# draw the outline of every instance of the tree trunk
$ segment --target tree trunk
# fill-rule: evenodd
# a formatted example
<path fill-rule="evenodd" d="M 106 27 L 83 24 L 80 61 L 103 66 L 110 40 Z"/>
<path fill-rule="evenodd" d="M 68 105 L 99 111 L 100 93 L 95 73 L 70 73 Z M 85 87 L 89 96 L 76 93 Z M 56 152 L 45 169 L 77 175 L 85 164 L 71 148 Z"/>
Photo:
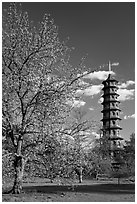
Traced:
<path fill-rule="evenodd" d="M 15 169 L 15 178 L 13 187 L 12 192 L 12 193 L 16 194 L 20 194 L 22 190 L 22 184 L 24 169 L 26 163 L 28 159 L 29 158 L 23 158 L 25 157 L 21 154 L 22 142 L 22 137 L 20 137 L 19 141 L 18 139 L 17 148 L 17 153 L 15 155 L 14 167 Z"/>
<path fill-rule="evenodd" d="M 12 193 L 16 194 L 20 194 L 22 190 L 22 184 L 24 169 L 26 161 L 22 156 L 20 156 L 16 155 L 15 162 L 14 161 L 15 173 L 15 178 L 13 187 L 12 192 Z"/>
<path fill-rule="evenodd" d="M 79 183 L 82 183 L 82 166 L 79 170 Z"/>
<path fill-rule="evenodd" d="M 82 172 L 79 176 L 79 183 L 82 183 Z"/>
<path fill-rule="evenodd" d="M 118 186 L 120 183 L 120 178 L 118 176 Z"/>
<path fill-rule="evenodd" d="M 76 166 L 75 171 L 77 174 L 79 179 L 79 183 L 82 183 L 82 172 L 83 168 L 81 167 L 77 167 Z"/>

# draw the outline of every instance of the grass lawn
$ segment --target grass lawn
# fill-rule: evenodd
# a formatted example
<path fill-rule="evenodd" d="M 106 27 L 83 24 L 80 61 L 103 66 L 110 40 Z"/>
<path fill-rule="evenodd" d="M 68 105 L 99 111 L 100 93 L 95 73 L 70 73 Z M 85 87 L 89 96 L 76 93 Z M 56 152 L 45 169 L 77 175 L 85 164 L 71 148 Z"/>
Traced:
<path fill-rule="evenodd" d="M 3 194 L 2 198 L 3 202 L 134 202 L 135 200 L 135 185 L 131 183 L 123 183 L 119 185 L 117 184 L 113 181 L 100 181 L 88 180 L 84 180 L 82 184 L 80 184 L 76 182 L 72 185 L 72 183 L 61 184 L 57 184 L 57 182 L 51 183 L 50 184 L 47 180 L 41 179 L 43 180 L 36 180 L 30 183 L 31 182 L 25 182 L 23 185 L 23 191 L 20 195 L 16 195 L 3 193 Z"/>

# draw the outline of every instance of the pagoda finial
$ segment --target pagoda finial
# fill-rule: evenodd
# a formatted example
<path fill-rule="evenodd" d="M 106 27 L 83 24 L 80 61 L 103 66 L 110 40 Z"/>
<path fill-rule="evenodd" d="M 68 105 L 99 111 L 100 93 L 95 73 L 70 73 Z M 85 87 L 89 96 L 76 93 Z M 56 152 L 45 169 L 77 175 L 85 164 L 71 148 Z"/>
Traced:
<path fill-rule="evenodd" d="M 111 72 L 111 65 L 110 60 L 108 64 L 109 68 L 109 72 Z"/>

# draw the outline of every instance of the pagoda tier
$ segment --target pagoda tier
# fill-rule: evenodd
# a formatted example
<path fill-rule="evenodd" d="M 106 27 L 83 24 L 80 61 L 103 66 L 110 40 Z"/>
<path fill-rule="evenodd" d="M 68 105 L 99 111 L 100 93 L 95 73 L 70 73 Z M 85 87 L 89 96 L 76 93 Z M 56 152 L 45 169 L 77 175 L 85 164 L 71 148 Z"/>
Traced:
<path fill-rule="evenodd" d="M 109 96 L 112 95 L 118 96 L 120 95 L 114 92 L 115 91 L 111 91 L 110 92 L 106 92 L 106 94 L 104 91 L 104 93 L 101 97 L 105 98 L 108 94 Z"/>
<path fill-rule="evenodd" d="M 108 140 L 122 140 L 124 139 L 120 136 L 111 136 L 113 137 L 109 137 Z"/>
<path fill-rule="evenodd" d="M 109 118 L 108 116 L 104 116 L 102 120 L 100 121 L 103 121 L 110 120 L 108 121 L 113 120 L 121 120 L 121 118 L 119 116 L 113 115 L 110 114 Z M 103 111 L 103 115 L 104 113 L 105 112 L 107 111 Z"/>
<path fill-rule="evenodd" d="M 112 129 L 110 130 L 117 129 L 121 130 L 122 128 L 121 127 L 117 125 L 118 126 L 115 126 L 103 127 L 103 130 L 107 130 Z"/>
<path fill-rule="evenodd" d="M 107 79 L 101 83 L 105 85 L 106 83 L 110 83 L 111 86 L 112 85 L 114 85 L 112 86 L 117 85 L 118 81 L 117 80 L 113 78 L 111 74 L 109 74 Z M 112 81 L 114 83 L 111 84 L 111 83 Z"/>
<path fill-rule="evenodd" d="M 114 85 L 109 85 L 110 88 L 114 89 L 113 88 L 117 89 L 119 88 Z M 105 91 L 108 87 L 103 87 L 102 90 Z"/>
<path fill-rule="evenodd" d="M 114 111 L 112 110 L 117 111 L 122 111 L 118 108 L 112 107 L 106 107 L 108 108 L 103 108 L 105 109 L 100 112 L 104 113 L 102 112 Z"/>
<path fill-rule="evenodd" d="M 115 102 L 116 104 L 116 102 L 119 103 L 121 103 L 117 100 L 113 99 L 108 99 L 110 100 L 106 100 L 101 103 L 102 105 L 111 103 Z"/>

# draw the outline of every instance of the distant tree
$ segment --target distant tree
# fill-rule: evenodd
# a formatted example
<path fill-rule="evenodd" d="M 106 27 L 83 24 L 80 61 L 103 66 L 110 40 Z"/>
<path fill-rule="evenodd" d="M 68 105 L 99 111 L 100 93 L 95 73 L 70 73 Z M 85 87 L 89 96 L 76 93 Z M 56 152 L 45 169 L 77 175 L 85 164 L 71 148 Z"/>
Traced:
<path fill-rule="evenodd" d="M 71 129 L 70 134 L 73 139 L 73 141 L 72 145 L 71 152 L 73 158 L 72 169 L 75 171 L 79 178 L 79 181 L 81 184 L 83 175 L 83 170 L 86 165 L 87 161 L 86 160 L 86 154 L 87 148 L 91 147 L 90 146 L 90 142 L 88 137 L 87 132 L 88 131 L 92 129 L 94 124 L 93 121 L 90 121 L 86 119 L 84 119 L 84 117 L 86 114 L 86 112 L 80 108 L 76 108 L 73 112 L 73 118 L 71 122 L 70 131 Z"/>
<path fill-rule="evenodd" d="M 45 173 L 44 175 L 41 171 L 41 176 L 45 176 L 49 178 L 50 177 L 52 182 L 56 176 L 57 176 L 63 179 L 68 178 L 73 178 L 75 174 L 76 176 L 77 174 L 80 184 L 82 181 L 82 172 L 85 165 L 86 159 L 85 161 L 86 154 L 85 147 L 90 146 L 89 142 L 87 145 L 86 138 L 87 140 L 86 132 L 91 126 L 87 120 L 83 121 L 82 118 L 85 113 L 82 110 L 78 109 L 74 109 L 73 111 L 74 117 L 71 116 L 63 127 L 57 131 L 55 136 L 55 131 L 53 128 L 52 131 L 53 135 L 50 141 L 50 145 L 47 146 L 47 141 L 43 142 L 42 148 L 38 151 L 35 162 L 43 166 L 43 172 L 45 168 Z M 50 135 L 50 133 L 47 134 Z M 49 140 L 50 136 L 48 139 Z M 47 150 L 48 147 L 48 152 Z"/>
<path fill-rule="evenodd" d="M 102 157 L 102 151 L 99 150 L 101 149 L 97 146 L 93 147 L 93 148 L 89 150 L 88 154 L 88 158 L 90 162 L 90 176 L 96 178 L 97 174 L 107 174 L 109 176 L 111 172 L 112 168 L 111 163 L 111 158 L 108 156 L 104 157 L 104 154 Z"/>
<path fill-rule="evenodd" d="M 45 15 L 42 22 L 36 27 L 31 23 L 29 21 L 28 14 L 20 11 L 17 7 L 18 4 L 12 3 L 4 14 L 3 17 L 3 31 L 2 35 L 3 39 L 2 48 L 2 84 L 3 92 L 2 105 L 3 121 L 2 125 L 3 131 L 3 137 L 6 144 L 8 140 L 8 147 L 9 153 L 13 153 L 14 161 L 15 179 L 12 191 L 14 193 L 20 193 L 22 188 L 22 180 L 25 166 L 29 158 L 35 157 L 35 153 L 43 142 L 44 138 L 49 136 L 47 134 L 47 129 L 50 124 L 61 127 L 70 110 L 68 102 L 73 100 L 77 89 L 83 87 L 80 82 L 81 79 L 85 71 L 85 67 L 83 64 L 83 59 L 77 68 L 70 66 L 68 61 L 70 49 L 66 46 L 65 42 L 60 42 L 58 36 L 58 31 L 53 21 L 49 15 Z"/>
<path fill-rule="evenodd" d="M 135 175 L 135 133 L 132 133 L 130 137 L 130 140 L 129 141 L 125 141 L 124 150 L 123 155 L 124 153 L 123 157 L 128 173 L 128 175 L 133 176 Z"/>
<path fill-rule="evenodd" d="M 120 179 L 123 178 L 127 178 L 135 175 L 135 135 L 134 133 L 130 136 L 130 140 L 129 141 L 125 141 L 125 144 L 121 150 L 116 156 L 114 166 L 112 163 L 112 171 L 110 173 L 111 176 L 117 178 L 118 178 L 118 184 L 120 183 Z"/>

